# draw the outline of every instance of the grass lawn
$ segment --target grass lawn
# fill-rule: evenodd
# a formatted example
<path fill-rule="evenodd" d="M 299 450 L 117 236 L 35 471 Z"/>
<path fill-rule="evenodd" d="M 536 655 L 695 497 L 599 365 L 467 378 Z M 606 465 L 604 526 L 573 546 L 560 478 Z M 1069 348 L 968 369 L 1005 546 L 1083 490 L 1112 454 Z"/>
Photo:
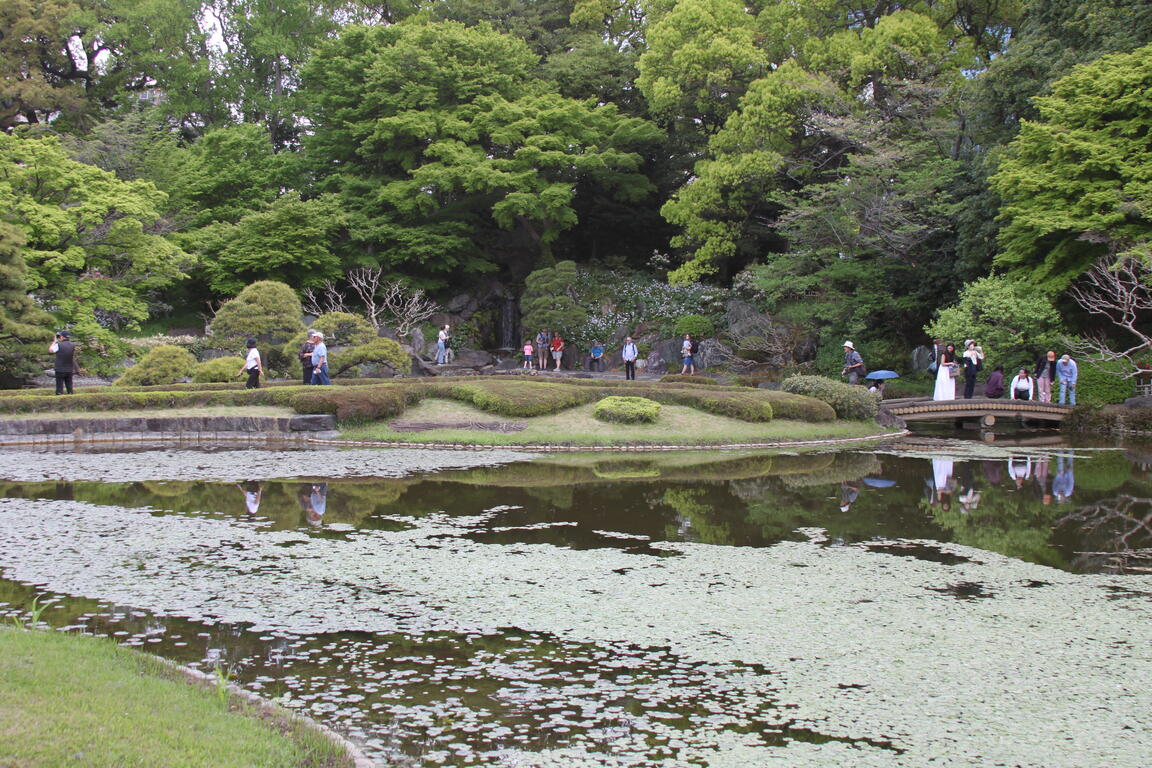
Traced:
<path fill-rule="evenodd" d="M 50 768 L 79 765 L 101 768 L 269 768 L 287 767 L 332 768 L 352 765 L 340 749 L 319 734 L 302 726 L 251 717 L 224 711 L 217 694 L 173 679 L 176 674 L 151 657 L 124 649 L 107 640 L 50 631 L 27 631 L 0 627 L 0 766 L 7 768 Z"/>
<path fill-rule="evenodd" d="M 686 406 L 663 405 L 657 422 L 653 424 L 624 425 L 601 422 L 592 416 L 594 405 L 577 406 L 552 415 L 524 418 L 498 417 L 459 402 L 429 398 L 405 411 L 399 419 L 403 421 L 457 423 L 523 422 L 528 426 L 521 432 L 503 433 L 466 429 L 438 429 L 416 432 L 400 432 L 392 429 L 384 421 L 340 430 L 345 439 L 420 442 L 453 442 L 494 445 L 555 444 L 711 444 L 814 440 L 882 435 L 888 431 L 871 422 L 838 421 L 819 423 L 779 420 L 763 423 L 754 423 L 706 413 Z"/>

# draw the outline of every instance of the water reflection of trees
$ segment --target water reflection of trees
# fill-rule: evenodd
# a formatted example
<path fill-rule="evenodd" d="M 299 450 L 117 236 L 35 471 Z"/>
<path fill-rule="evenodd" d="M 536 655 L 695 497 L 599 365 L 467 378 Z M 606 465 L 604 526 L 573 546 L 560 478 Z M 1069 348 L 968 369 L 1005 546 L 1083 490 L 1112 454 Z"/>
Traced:
<path fill-rule="evenodd" d="M 1077 552 L 1072 565 L 1076 570 L 1090 572 L 1121 573 L 1152 573 L 1152 498 L 1124 494 L 1081 507 L 1059 519 L 1056 524 L 1058 530 L 1072 530 L 1084 549 Z"/>

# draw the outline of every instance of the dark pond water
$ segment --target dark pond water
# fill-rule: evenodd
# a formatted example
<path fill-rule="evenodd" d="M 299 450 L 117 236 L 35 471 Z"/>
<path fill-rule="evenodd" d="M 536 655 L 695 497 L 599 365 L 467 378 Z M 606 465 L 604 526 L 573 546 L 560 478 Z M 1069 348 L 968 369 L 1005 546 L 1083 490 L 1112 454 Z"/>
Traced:
<path fill-rule="evenodd" d="M 3 482 L 0 509 L 9 540 L 0 539 L 0 614 L 18 614 L 39 594 L 52 603 L 43 618 L 57 628 L 84 629 L 205 669 L 227 666 L 241 683 L 350 733 L 381 759 L 413 765 L 750 765 L 785 756 L 793 765 L 923 765 L 939 746 L 936 722 L 922 734 L 910 732 L 900 694 L 927 672 L 867 670 L 865 635 L 884 623 L 895 638 L 930 619 L 953 624 L 993 621 L 981 604 L 1085 601 L 1085 611 L 1147 610 L 1152 584 L 1152 451 L 1063 445 L 1009 447 L 921 440 L 883 451 L 804 455 L 580 456 L 391 478 L 310 477 L 240 482 L 162 480 L 105 482 Z M 819 629 L 842 619 L 862 638 L 858 659 L 840 666 L 816 693 L 805 688 L 825 669 L 831 641 Z M 1002 748 L 1014 764 L 1052 766 L 1058 743 L 1021 744 Z M 1122 766 L 1149 742 L 1117 725 L 1121 748 L 1109 765 Z M 955 764 L 982 764 L 979 738 L 957 747 Z M 862 696 L 891 682 L 883 701 L 856 714 Z M 796 627 L 762 625 L 775 610 Z M 1111 719 L 1122 724 L 1134 703 L 1119 703 Z"/>

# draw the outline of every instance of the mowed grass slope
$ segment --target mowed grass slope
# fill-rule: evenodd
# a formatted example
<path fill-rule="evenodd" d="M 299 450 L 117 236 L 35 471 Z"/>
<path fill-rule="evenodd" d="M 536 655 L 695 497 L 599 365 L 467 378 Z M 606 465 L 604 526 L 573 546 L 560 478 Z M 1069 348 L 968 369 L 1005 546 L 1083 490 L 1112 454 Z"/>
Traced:
<path fill-rule="evenodd" d="M 874 423 L 837 421 L 813 423 L 777 419 L 769 422 L 751 422 L 707 413 L 686 406 L 664 405 L 655 424 L 618 424 L 599 421 L 593 417 L 594 404 L 575 406 L 553 414 L 531 417 L 507 417 L 491 414 L 464 403 L 429 397 L 397 417 L 403 422 L 456 424 L 517 422 L 528 425 L 522 431 L 507 433 L 470 429 L 441 428 L 418 432 L 393 430 L 385 420 L 341 429 L 343 437 L 354 440 L 465 443 L 492 445 L 571 444 L 581 445 L 682 444 L 712 445 L 860 437 L 883 434 L 883 430 Z"/>
<path fill-rule="evenodd" d="M 273 722 L 225 710 L 216 693 L 171 678 L 174 673 L 154 659 L 102 639 L 54 632 L 0 628 L 0 766 L 7 768 L 48 768 L 77 765 L 99 768 L 341 768 L 353 765 L 336 745 L 318 733 L 299 725 Z"/>

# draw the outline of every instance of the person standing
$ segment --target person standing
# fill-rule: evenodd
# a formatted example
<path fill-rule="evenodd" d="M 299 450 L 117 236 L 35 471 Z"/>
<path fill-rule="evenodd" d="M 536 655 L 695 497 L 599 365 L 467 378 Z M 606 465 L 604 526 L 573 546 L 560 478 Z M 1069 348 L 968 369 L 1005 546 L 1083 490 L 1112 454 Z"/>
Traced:
<path fill-rule="evenodd" d="M 1049 350 L 1039 359 L 1034 373 L 1039 402 L 1051 403 L 1051 386 L 1056 377 L 1056 370 L 1057 356 L 1053 350 Z"/>
<path fill-rule="evenodd" d="M 246 343 L 247 349 L 247 355 L 244 364 L 238 373 L 237 377 L 247 372 L 248 378 L 245 385 L 245 389 L 252 389 L 259 388 L 259 380 L 262 373 L 261 357 L 257 347 L 257 341 L 253 338 L 249 338 Z"/>
<path fill-rule="evenodd" d="M 438 331 L 436 365 L 444 365 L 447 361 L 447 350 L 450 333 L 450 326 L 446 324 Z"/>
<path fill-rule="evenodd" d="M 311 384 L 313 370 L 313 366 L 311 360 L 314 345 L 312 341 L 312 334 L 316 331 L 313 329 L 309 329 L 298 354 L 302 368 L 302 383 L 306 385 Z"/>
<path fill-rule="evenodd" d="M 1064 405 L 1066 401 L 1066 397 L 1071 396 L 1067 403 L 1076 407 L 1076 402 L 1078 374 L 1078 364 L 1065 353 L 1056 364 L 1056 375 L 1059 381 L 1059 404 Z"/>
<path fill-rule="evenodd" d="M 534 349 L 531 339 L 525 341 L 523 348 L 523 370 L 533 370 L 535 357 L 534 356 Z"/>
<path fill-rule="evenodd" d="M 320 331 L 313 330 L 312 334 L 313 348 L 311 360 L 313 369 L 311 384 L 318 385 L 328 385 L 331 383 L 329 375 L 327 350 L 323 335 Z"/>
<path fill-rule="evenodd" d="M 964 399 L 972 399 L 976 383 L 977 375 L 982 369 L 983 361 L 985 357 L 981 347 L 977 345 L 974 340 L 968 339 L 965 343 L 965 349 L 962 359 L 965 380 Z"/>
<path fill-rule="evenodd" d="M 636 361 L 638 357 L 638 348 L 630 336 L 625 339 L 624 344 L 621 350 L 621 355 L 624 363 L 625 369 L 626 380 L 636 380 Z"/>
<path fill-rule="evenodd" d="M 550 352 L 552 357 L 555 362 L 555 371 L 560 370 L 565 344 L 563 339 L 559 332 L 554 333 L 550 342 Z"/>
<path fill-rule="evenodd" d="M 937 361 L 938 366 L 933 397 L 934 401 L 955 400 L 955 381 L 954 374 L 959 364 L 957 360 L 955 345 L 949 344 L 939 354 Z"/>
<path fill-rule="evenodd" d="M 535 348 L 538 359 L 537 369 L 544 370 L 547 368 L 547 364 L 551 335 L 549 329 L 544 329 L 537 333 L 535 344 Z"/>
<path fill-rule="evenodd" d="M 1013 378 L 1010 388 L 1010 399 L 1017 400 L 1032 400 L 1034 396 L 1035 385 L 1034 380 L 1029 374 L 1026 368 L 1021 368 L 1018 374 Z"/>
<path fill-rule="evenodd" d="M 697 336 L 689 334 L 690 343 L 690 350 L 693 362 L 693 372 L 694 374 L 699 366 L 699 354 L 700 344 Z"/>
<path fill-rule="evenodd" d="M 604 347 L 598 341 L 594 341 L 589 353 L 589 371 L 594 372 L 603 372 L 603 365 Z"/>
<path fill-rule="evenodd" d="M 844 368 L 841 375 L 847 376 L 849 384 L 857 384 L 860 380 L 867 372 L 861 356 L 854 348 L 853 342 L 849 341 L 845 341 L 843 345 L 844 353 Z"/>
<path fill-rule="evenodd" d="M 1003 365 L 997 365 L 986 381 L 984 393 L 985 397 L 990 398 L 997 398 L 1001 397 L 1004 391 L 1004 384 Z"/>
<path fill-rule="evenodd" d="M 683 366 L 682 367 L 681 375 L 695 374 L 695 369 L 694 360 L 692 352 L 692 342 L 690 334 L 685 334 L 681 349 L 681 354 Z"/>
<path fill-rule="evenodd" d="M 56 395 L 73 394 L 73 377 L 76 369 L 75 356 L 75 345 L 70 339 L 69 331 L 63 330 L 54 334 L 54 340 L 49 346 L 49 351 L 55 355 L 54 363 L 55 391 Z"/>

